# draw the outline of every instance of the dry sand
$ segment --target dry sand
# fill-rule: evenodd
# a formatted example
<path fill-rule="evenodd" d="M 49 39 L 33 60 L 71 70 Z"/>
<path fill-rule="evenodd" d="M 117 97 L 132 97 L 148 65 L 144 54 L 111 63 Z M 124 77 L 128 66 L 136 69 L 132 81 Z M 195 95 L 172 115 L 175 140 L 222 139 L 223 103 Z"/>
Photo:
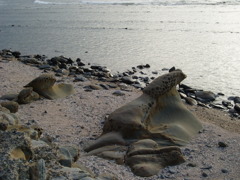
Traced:
<path fill-rule="evenodd" d="M 63 99 L 51 100 L 44 99 L 36 101 L 30 104 L 22 105 L 17 113 L 22 123 L 33 122 L 33 120 L 39 124 L 44 130 L 44 135 L 50 135 L 54 137 L 54 141 L 60 144 L 76 144 L 81 150 L 81 156 L 78 163 L 91 169 L 94 173 L 99 174 L 105 173 L 112 174 L 119 179 L 126 180 L 143 179 L 147 179 L 151 180 L 160 179 L 199 180 L 197 179 L 222 180 L 240 180 L 240 120 L 229 117 L 227 113 L 217 110 L 194 106 L 187 106 L 202 122 L 204 129 L 186 146 L 181 148 L 187 162 L 180 165 L 172 167 L 167 167 L 160 171 L 159 174 L 148 178 L 143 178 L 135 176 L 127 166 L 114 164 L 114 162 L 93 156 L 84 156 L 83 147 L 101 134 L 101 129 L 103 125 L 105 117 L 119 107 L 139 96 L 141 92 L 134 89 L 130 92 L 125 92 L 125 96 L 115 96 L 111 94 L 116 90 L 98 90 L 90 92 L 84 91 L 83 86 L 91 84 L 99 83 L 95 81 L 88 81 L 86 82 L 79 82 L 73 83 L 76 91 L 75 94 Z M 17 61 L 0 61 L 0 75 L 1 79 L 0 88 L 0 96 L 11 93 L 17 93 L 21 91 L 23 86 L 42 73 L 42 71 L 34 67 L 23 64 Z M 226 143 L 229 146 L 224 148 L 218 146 L 219 141 Z M 61 80 L 72 83 L 73 78 L 58 78 Z M 191 78 L 189 74 L 188 78 Z"/>

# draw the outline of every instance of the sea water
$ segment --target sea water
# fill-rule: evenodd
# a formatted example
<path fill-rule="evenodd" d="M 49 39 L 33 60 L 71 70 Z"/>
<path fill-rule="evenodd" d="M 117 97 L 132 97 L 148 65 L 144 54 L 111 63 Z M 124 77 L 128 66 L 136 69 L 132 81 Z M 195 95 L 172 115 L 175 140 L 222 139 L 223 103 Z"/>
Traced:
<path fill-rule="evenodd" d="M 50 57 L 55 56 L 63 55 L 74 59 L 80 57 L 83 61 L 105 65 L 115 72 L 129 69 L 140 64 L 150 64 L 153 71 L 157 70 L 160 74 L 164 73 L 162 69 L 174 66 L 181 69 L 186 73 L 188 77 L 184 82 L 190 86 L 212 91 L 216 93 L 221 92 L 229 96 L 234 95 L 240 96 L 240 84 L 239 80 L 240 70 L 240 0 L 166 0 L 20 0 L 0 0 L 0 49 L 7 48 L 7 49 L 18 50 L 25 54 L 44 54 Z"/>

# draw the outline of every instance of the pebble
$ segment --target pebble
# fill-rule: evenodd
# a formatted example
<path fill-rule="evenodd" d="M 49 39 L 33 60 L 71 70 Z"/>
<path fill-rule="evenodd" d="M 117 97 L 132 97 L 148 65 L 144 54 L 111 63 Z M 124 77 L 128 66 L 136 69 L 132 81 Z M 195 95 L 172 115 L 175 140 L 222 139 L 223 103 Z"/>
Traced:
<path fill-rule="evenodd" d="M 208 177 L 208 176 L 204 171 L 202 174 L 203 177 Z"/>
<path fill-rule="evenodd" d="M 228 170 L 224 169 L 221 169 L 221 172 L 224 173 L 228 173 Z"/>
<path fill-rule="evenodd" d="M 219 141 L 218 144 L 219 147 L 223 147 L 224 148 L 229 146 L 225 143 L 221 141 Z"/>
<path fill-rule="evenodd" d="M 121 96 L 125 95 L 125 93 L 119 90 L 115 91 L 114 90 L 113 95 L 119 96 Z"/>

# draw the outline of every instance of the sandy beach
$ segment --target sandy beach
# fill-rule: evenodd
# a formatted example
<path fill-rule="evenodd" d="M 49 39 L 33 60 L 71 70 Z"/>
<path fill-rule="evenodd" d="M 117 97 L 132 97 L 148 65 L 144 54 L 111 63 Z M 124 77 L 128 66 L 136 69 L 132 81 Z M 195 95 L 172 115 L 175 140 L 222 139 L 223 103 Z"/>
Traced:
<path fill-rule="evenodd" d="M 124 91 L 124 96 L 116 96 L 112 94 L 120 87 L 107 90 L 103 89 L 89 91 L 85 91 L 83 87 L 90 85 L 98 85 L 103 82 L 90 79 L 84 82 L 73 82 L 74 78 L 70 76 L 57 77 L 58 81 L 73 84 L 75 90 L 74 94 L 64 98 L 54 100 L 42 99 L 33 102 L 29 104 L 21 105 L 17 113 L 20 118 L 20 122 L 24 124 L 31 123 L 37 123 L 43 130 L 43 135 L 50 135 L 57 144 L 77 145 L 80 149 L 80 157 L 77 162 L 79 165 L 86 167 L 96 175 L 105 173 L 113 175 L 116 179 L 123 180 L 147 179 L 148 180 L 163 179 L 196 180 L 200 179 L 219 180 L 238 180 L 240 176 L 240 121 L 238 118 L 230 117 L 228 113 L 223 111 L 196 106 L 192 106 L 185 104 L 190 111 L 203 123 L 203 129 L 199 133 L 188 145 L 181 147 L 182 152 L 186 160 L 185 163 L 175 166 L 167 167 L 161 170 L 157 175 L 146 178 L 139 177 L 133 174 L 128 166 L 124 165 L 118 165 L 113 161 L 104 159 L 94 156 L 85 156 L 84 147 L 101 135 L 104 122 L 107 116 L 116 109 L 138 97 L 143 92 L 131 86 L 128 87 L 128 91 Z M 27 83 L 44 72 L 33 66 L 24 64 L 16 60 L 11 61 L 0 59 L 0 75 L 1 79 L 0 90 L 0 96 L 13 93 L 19 93 Z M 218 142 L 223 142 L 228 147 L 220 147 Z M 104 84 L 111 84 L 109 81 Z M 189 73 L 188 78 L 192 78 Z"/>

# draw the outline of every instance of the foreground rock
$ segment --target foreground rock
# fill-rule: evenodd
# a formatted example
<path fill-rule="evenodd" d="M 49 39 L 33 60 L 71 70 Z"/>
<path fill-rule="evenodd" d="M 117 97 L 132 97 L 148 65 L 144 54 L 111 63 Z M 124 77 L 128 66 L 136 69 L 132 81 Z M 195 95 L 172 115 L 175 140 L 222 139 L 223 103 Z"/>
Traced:
<path fill-rule="evenodd" d="M 143 90 L 143 94 L 138 98 L 116 110 L 111 114 L 105 122 L 102 135 L 91 145 L 85 149 L 91 155 L 96 155 L 104 158 L 117 160 L 115 161 L 120 164 L 124 162 L 129 165 L 134 173 L 139 176 L 151 176 L 157 174 L 161 168 L 182 163 L 185 161 L 179 147 L 178 146 L 184 145 L 189 142 L 192 137 L 197 134 L 202 127 L 200 122 L 191 114 L 183 104 L 181 99 L 176 89 L 176 85 L 187 77 L 180 71 L 173 71 L 156 79 L 148 86 Z"/>

